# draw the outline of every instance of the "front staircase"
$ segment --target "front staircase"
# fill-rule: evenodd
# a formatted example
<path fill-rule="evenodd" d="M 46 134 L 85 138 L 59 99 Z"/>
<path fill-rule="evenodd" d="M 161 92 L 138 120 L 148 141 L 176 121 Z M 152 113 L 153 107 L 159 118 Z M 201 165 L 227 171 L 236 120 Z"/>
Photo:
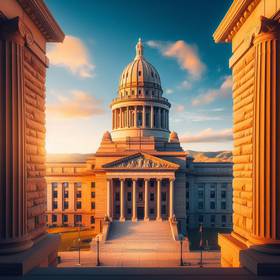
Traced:
<path fill-rule="evenodd" d="M 127 221 L 123 222 L 115 221 L 110 224 L 109 234 L 106 242 L 102 243 L 101 248 L 103 252 L 123 252 L 121 253 L 137 252 L 141 253 L 142 252 L 177 252 L 179 248 L 179 242 L 175 241 L 172 236 L 170 225 L 168 221 L 141 221 L 135 222 Z"/>

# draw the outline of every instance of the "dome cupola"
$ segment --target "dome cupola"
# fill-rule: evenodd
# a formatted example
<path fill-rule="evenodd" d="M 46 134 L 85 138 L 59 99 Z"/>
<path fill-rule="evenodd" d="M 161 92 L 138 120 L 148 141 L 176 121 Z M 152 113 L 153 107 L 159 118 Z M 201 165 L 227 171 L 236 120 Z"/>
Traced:
<path fill-rule="evenodd" d="M 162 96 L 163 93 L 159 74 L 155 67 L 144 58 L 144 47 L 141 39 L 139 39 L 136 45 L 136 52 L 135 57 L 124 69 L 120 77 L 118 91 L 118 96 L 112 101 L 111 106 L 113 117 L 113 121 L 112 125 L 113 129 L 111 135 L 113 140 L 121 139 L 125 139 L 128 137 L 151 137 L 151 136 L 168 140 L 169 134 L 169 114 L 170 104 L 167 99 Z"/>

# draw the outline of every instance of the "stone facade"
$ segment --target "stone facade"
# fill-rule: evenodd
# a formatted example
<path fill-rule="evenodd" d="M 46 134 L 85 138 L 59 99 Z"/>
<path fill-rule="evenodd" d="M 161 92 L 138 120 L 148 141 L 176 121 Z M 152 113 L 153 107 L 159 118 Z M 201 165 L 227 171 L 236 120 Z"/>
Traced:
<path fill-rule="evenodd" d="M 234 143 L 233 190 L 233 231 L 231 235 L 220 236 L 219 241 L 222 251 L 222 266 L 245 266 L 256 273 L 261 274 L 270 273 L 279 273 L 279 257 L 272 258 L 267 253 L 279 255 L 278 247 L 280 243 L 279 196 L 279 150 L 278 132 L 280 123 L 279 118 L 279 47 L 280 27 L 279 23 L 280 11 L 280 2 L 275 0 L 235 0 L 214 35 L 215 42 L 231 42 L 233 55 L 230 59 L 230 67 L 232 68 L 234 85 L 233 90 Z M 269 266 L 271 270 L 265 268 Z"/>
<path fill-rule="evenodd" d="M 0 92 L 0 148 L 1 154 L 0 167 L 1 171 L 0 176 L 0 203 L 1 207 L 0 216 L 0 254 L 17 253 L 29 249 L 33 251 L 39 241 L 45 237 L 47 241 L 45 230 L 45 220 L 44 215 L 46 204 L 45 157 L 45 89 L 46 68 L 48 64 L 46 53 L 46 42 L 61 42 L 65 36 L 42 1 L 10 0 L 1 2 L 0 7 Z M 15 265 L 14 274 L 18 271 L 17 266 L 21 265 L 21 273 L 26 266 L 20 262 L 29 262 L 25 259 L 21 259 L 21 255 L 14 255 L 17 260 L 14 264 L 13 254 L 6 258 L 0 258 L 0 274 L 3 268 L 2 262 L 7 262 L 11 265 Z M 52 245 L 48 250 L 42 251 L 38 262 L 42 261 L 43 256 L 51 261 L 56 254 Z M 58 243 L 54 241 L 54 246 Z"/>

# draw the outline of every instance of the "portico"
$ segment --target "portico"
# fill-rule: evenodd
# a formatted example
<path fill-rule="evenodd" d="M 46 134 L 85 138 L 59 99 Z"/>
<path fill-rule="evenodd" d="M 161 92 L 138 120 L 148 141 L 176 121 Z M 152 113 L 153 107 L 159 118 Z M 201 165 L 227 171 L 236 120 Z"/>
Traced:
<path fill-rule="evenodd" d="M 129 220 L 135 221 L 140 220 L 154 220 L 171 219 L 174 213 L 174 189 L 175 171 L 179 166 L 176 164 L 146 154 L 138 153 L 133 155 L 108 164 L 104 166 L 107 170 L 106 174 L 107 184 L 107 215 L 110 220 L 118 220 L 122 221 Z M 131 165 L 130 169 L 125 168 L 127 165 Z"/>

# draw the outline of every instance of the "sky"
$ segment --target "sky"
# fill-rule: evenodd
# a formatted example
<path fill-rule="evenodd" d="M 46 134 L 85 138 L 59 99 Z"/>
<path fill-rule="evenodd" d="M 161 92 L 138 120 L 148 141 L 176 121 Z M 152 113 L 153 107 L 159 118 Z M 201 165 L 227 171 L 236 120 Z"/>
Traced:
<path fill-rule="evenodd" d="M 203 7 L 201 1 L 185 0 L 144 0 L 140 1 L 124 0 L 86 0 L 44 0 L 66 35 L 64 42 L 56 44 L 52 43 L 48 44 L 47 49 L 50 65 L 47 74 L 47 113 L 46 117 L 47 131 L 46 148 L 48 153 L 94 153 L 99 146 L 103 133 L 111 130 L 111 113 L 109 104 L 117 95 L 119 77 L 127 64 L 132 61 L 135 55 L 135 46 L 140 36 L 144 44 L 144 57 L 157 69 L 160 74 L 164 97 L 168 98 L 171 104 L 170 119 L 170 129 L 177 132 L 184 149 L 203 151 L 232 150 L 232 102 L 231 95 L 232 81 L 228 60 L 231 55 L 230 45 L 214 43 L 212 35 L 228 9 L 233 0 L 219 0 L 203 1 Z"/>

